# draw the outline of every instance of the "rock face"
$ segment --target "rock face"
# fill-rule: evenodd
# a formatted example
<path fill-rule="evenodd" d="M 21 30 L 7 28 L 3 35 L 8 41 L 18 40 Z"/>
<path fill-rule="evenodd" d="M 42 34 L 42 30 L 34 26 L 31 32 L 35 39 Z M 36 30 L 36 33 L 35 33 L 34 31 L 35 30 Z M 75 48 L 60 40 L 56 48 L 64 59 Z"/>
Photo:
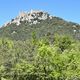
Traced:
<path fill-rule="evenodd" d="M 39 11 L 41 10 L 37 11 L 39 10 L 30 10 L 32 11 L 25 13 L 27 12 L 20 12 L 19 15 L 20 16 L 18 16 L 14 19 L 13 19 L 8 23 L 3 26 L 7 26 L 7 25 L 12 23 L 16 23 L 16 25 L 20 25 L 22 21 L 26 21 L 27 23 L 34 24 L 40 23 L 41 20 L 45 20 L 49 18 L 50 19 L 52 19 L 52 15 L 51 17 L 47 12 Z"/>

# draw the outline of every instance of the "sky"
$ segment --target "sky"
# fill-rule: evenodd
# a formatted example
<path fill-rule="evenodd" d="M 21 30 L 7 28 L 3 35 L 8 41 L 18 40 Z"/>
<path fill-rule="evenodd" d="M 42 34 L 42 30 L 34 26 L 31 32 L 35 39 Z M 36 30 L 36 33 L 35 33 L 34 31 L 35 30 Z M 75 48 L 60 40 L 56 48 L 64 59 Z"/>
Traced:
<path fill-rule="evenodd" d="M 80 23 L 80 0 L 0 0 L 0 26 L 4 24 L 4 23 L 9 21 L 14 18 L 20 13 L 18 12 L 25 11 L 30 11 L 31 9 L 36 10 L 41 10 L 45 11 L 54 16 L 57 16 L 62 18 L 66 20 L 78 23 Z"/>

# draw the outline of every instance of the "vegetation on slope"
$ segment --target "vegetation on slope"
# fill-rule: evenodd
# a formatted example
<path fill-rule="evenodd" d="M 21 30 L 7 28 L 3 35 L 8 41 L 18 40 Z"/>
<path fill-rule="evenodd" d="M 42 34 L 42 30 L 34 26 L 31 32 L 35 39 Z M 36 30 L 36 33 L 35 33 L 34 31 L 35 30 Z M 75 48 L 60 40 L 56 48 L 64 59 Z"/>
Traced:
<path fill-rule="evenodd" d="M 60 35 L 60 34 L 63 35 L 65 34 L 68 35 L 72 36 L 77 39 L 80 39 L 80 25 L 75 23 L 69 22 L 66 21 L 58 17 L 53 17 L 52 19 L 48 19 L 40 21 L 40 23 L 34 24 L 31 25 L 30 23 L 26 23 L 26 21 L 21 22 L 21 24 L 17 26 L 17 25 L 12 23 L 12 24 L 7 25 L 6 27 L 2 27 L 0 30 L 0 37 L 7 37 L 14 40 L 23 40 L 30 39 L 32 34 L 32 32 L 36 32 L 38 38 L 42 37 L 43 36 L 48 33 L 49 34 L 52 36 L 56 33 Z"/>
<path fill-rule="evenodd" d="M 4 27 L 1 27 L 0 30 L 0 80 L 80 80 L 80 40 L 80 25 L 75 23 L 69 22 L 66 21 L 58 17 L 52 17 L 50 18 L 52 19 L 48 18 L 44 20 L 40 20 L 39 23 L 33 24 L 29 23 L 31 22 L 22 21 L 21 22 L 19 18 L 20 25 L 16 25 L 15 23 L 8 24 Z M 34 22 L 40 19 L 35 19 L 35 21 L 31 20 Z M 22 16 L 21 19 L 23 19 Z M 12 21 L 14 21 L 13 19 Z"/>
<path fill-rule="evenodd" d="M 76 42 L 73 38 L 66 36 L 55 35 L 52 40 L 53 41 L 48 40 L 50 39 L 50 36 L 47 36 L 43 38 L 37 39 L 35 33 L 33 33 L 32 38 L 32 39 L 27 40 L 23 41 L 17 40 L 19 41 L 14 41 L 7 38 L 1 38 L 0 41 L 0 80 L 79 80 L 80 78 L 80 42 L 76 40 Z"/>

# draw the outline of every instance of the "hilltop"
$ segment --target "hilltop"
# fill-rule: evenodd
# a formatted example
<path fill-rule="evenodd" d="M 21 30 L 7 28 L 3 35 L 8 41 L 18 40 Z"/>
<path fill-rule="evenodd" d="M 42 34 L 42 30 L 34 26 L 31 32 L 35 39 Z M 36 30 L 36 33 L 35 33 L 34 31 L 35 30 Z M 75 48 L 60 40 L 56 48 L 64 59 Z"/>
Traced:
<path fill-rule="evenodd" d="M 0 29 L 0 80 L 80 80 L 80 25 L 76 23 L 70 22 L 67 21 L 61 18 L 55 16 L 51 16 L 49 13 L 42 11 L 36 11 L 32 10 L 29 12 L 23 12 L 19 13 L 19 15 L 6 24 L 3 25 Z"/>
<path fill-rule="evenodd" d="M 49 35 L 53 36 L 56 32 L 58 34 L 65 35 L 63 34 L 69 35 L 77 39 L 80 39 L 80 25 L 76 23 L 70 22 L 67 21 L 61 18 L 55 16 L 51 16 L 49 13 L 39 10 L 32 10 L 29 12 L 20 12 L 18 16 L 10 21 L 10 22 L 4 24 L 0 29 L 0 37 L 7 37 L 14 40 L 23 40 L 30 39 L 33 32 L 34 32 L 36 33 L 38 38 L 40 37 L 44 37 L 44 36 L 49 34 Z"/>

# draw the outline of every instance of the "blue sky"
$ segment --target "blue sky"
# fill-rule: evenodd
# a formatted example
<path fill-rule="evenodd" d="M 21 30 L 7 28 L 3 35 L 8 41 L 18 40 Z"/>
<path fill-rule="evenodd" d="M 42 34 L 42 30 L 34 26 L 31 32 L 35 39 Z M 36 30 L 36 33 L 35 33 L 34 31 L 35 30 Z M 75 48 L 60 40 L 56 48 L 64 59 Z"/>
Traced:
<path fill-rule="evenodd" d="M 11 20 L 11 19 L 16 17 L 20 11 L 30 11 L 32 9 L 37 10 L 41 10 L 49 12 L 50 14 L 54 16 L 54 15 L 60 17 L 61 17 L 66 20 L 75 22 L 80 23 L 80 0 L 0 0 L 0 25 L 1 25 L 10 20 Z"/>

